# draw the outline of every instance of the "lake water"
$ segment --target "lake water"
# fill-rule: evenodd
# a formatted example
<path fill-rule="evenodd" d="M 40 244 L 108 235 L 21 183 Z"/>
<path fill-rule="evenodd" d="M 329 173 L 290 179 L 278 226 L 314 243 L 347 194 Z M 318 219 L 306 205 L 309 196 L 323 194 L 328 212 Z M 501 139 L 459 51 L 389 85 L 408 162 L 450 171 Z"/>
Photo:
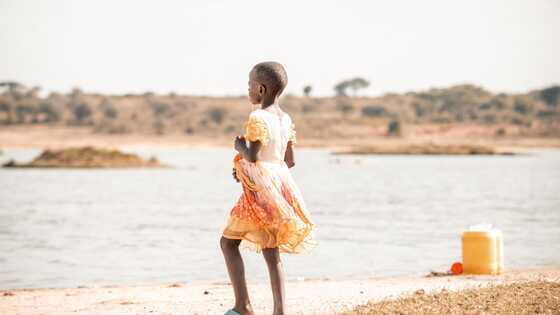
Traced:
<path fill-rule="evenodd" d="M 283 256 L 287 278 L 352 278 L 425 274 L 431 270 L 446 271 L 453 262 L 461 259 L 460 233 L 471 225 L 484 222 L 492 223 L 504 232 L 505 269 L 560 265 L 560 151 L 542 151 L 520 156 L 335 156 L 322 149 L 301 149 L 296 152 L 297 166 L 292 170 L 317 226 L 316 235 L 319 245 L 311 253 Z M 221 148 L 123 148 L 146 157 L 156 155 L 161 161 L 176 167 L 169 169 L 81 170 L 69 169 L 0 169 L 0 289 L 30 287 L 73 287 L 81 285 L 137 284 L 204 281 L 227 281 L 227 274 L 218 241 L 230 210 L 240 195 L 240 186 L 231 177 L 233 150 Z M 266 268 L 262 255 L 243 250 L 248 281 L 268 281 Z M 4 149 L 0 163 L 12 157 L 21 162 L 29 160 L 38 154 L 39 150 Z"/>

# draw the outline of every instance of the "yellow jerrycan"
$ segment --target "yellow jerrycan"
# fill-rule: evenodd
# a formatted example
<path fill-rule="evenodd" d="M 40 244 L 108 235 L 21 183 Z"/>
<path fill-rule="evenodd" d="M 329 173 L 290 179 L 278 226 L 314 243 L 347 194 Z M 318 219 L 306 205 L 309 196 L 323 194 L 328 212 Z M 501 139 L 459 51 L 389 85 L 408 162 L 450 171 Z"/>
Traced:
<path fill-rule="evenodd" d="M 503 241 L 502 232 L 488 224 L 480 224 L 469 228 L 469 230 L 463 232 L 462 237 L 462 246 L 463 274 L 477 274 L 496 275 L 504 273 Z"/>

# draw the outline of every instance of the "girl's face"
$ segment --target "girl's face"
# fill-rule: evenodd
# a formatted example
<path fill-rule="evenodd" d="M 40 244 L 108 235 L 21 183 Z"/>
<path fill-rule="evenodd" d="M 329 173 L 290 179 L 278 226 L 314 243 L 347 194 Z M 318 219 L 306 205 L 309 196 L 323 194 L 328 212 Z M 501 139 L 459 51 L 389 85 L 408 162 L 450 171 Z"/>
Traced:
<path fill-rule="evenodd" d="M 249 101 L 253 104 L 260 104 L 262 100 L 264 95 L 265 89 L 263 85 L 256 81 L 253 71 L 251 71 L 249 75 L 248 90 L 248 95 Z"/>

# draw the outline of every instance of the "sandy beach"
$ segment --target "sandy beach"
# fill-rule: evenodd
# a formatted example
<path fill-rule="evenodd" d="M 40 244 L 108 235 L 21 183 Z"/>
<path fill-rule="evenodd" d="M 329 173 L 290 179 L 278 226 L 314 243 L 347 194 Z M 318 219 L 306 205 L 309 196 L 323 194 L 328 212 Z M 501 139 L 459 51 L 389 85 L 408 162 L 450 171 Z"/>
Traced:
<path fill-rule="evenodd" d="M 21 289 L 0 291 L 0 313 L 8 315 L 23 314 L 35 315 L 42 314 L 222 314 L 233 305 L 233 294 L 228 282 L 222 283 L 176 283 L 136 286 L 114 286 L 67 288 Z M 500 276 L 472 275 L 431 277 L 400 277 L 372 278 L 360 280 L 305 280 L 288 282 L 286 286 L 288 314 L 336 314 L 373 301 L 381 301 L 420 293 L 425 294 L 437 293 L 442 291 L 455 292 L 470 289 L 483 288 L 500 284 L 525 283 L 532 281 L 542 281 L 560 283 L 560 268 L 543 268 L 539 269 L 509 271 Z M 272 299 L 268 283 L 250 283 L 249 287 L 253 305 L 257 314 L 272 314 Z"/>

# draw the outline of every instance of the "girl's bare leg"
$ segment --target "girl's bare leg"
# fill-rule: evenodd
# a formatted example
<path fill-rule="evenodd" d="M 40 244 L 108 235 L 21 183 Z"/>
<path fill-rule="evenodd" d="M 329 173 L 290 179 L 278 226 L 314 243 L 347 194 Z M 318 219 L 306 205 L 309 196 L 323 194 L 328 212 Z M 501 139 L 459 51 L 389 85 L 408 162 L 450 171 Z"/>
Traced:
<path fill-rule="evenodd" d="M 284 315 L 285 305 L 285 295 L 283 273 L 283 268 L 282 263 L 280 257 L 279 249 L 277 248 L 264 248 L 262 251 L 268 267 L 272 290 L 274 303 L 274 310 L 273 315 Z"/>
<path fill-rule="evenodd" d="M 229 239 L 222 237 L 220 240 L 220 244 L 225 260 L 232 285 L 234 290 L 235 302 L 234 310 L 242 315 L 254 315 L 251 304 L 249 299 L 247 287 L 245 278 L 244 265 L 239 249 L 240 240 Z"/>

